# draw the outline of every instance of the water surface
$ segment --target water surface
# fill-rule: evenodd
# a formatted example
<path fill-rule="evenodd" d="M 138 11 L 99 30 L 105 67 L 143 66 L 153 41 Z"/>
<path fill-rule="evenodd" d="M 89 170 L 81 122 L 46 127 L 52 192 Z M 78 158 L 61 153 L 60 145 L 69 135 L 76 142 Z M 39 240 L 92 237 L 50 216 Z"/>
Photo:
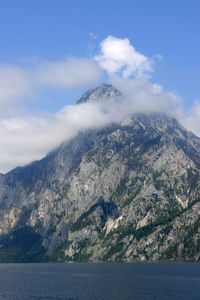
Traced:
<path fill-rule="evenodd" d="M 153 300 L 172 299 L 176 300 L 193 299 L 200 299 L 200 264 L 196 263 L 144 264 L 115 264 L 111 263 L 105 264 L 86 264 L 77 263 L 73 264 L 0 264 L 0 300 L 4 299 L 13 300 L 45 300 L 49 299 L 68 300 L 121 300 L 144 299 Z"/>

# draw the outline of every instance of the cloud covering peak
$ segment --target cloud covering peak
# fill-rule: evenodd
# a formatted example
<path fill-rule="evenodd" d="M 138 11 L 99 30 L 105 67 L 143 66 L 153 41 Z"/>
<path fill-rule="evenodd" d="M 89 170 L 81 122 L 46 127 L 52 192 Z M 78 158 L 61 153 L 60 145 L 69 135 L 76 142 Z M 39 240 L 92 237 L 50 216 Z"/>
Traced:
<path fill-rule="evenodd" d="M 200 106 L 198 101 L 190 111 L 184 111 L 179 95 L 169 92 L 165 92 L 159 84 L 151 82 L 149 74 L 153 71 L 151 59 L 136 51 L 127 38 L 123 39 L 109 36 L 100 43 L 100 51 L 93 59 L 83 58 L 64 58 L 58 61 L 50 61 L 36 62 L 30 67 L 25 67 L 10 65 L 0 64 L 0 139 L 1 143 L 0 152 L 0 172 L 6 172 L 17 166 L 25 164 L 42 157 L 61 143 L 69 140 L 76 136 L 79 131 L 105 126 L 114 122 L 118 123 L 131 114 L 141 112 L 162 112 L 170 114 L 181 120 L 182 124 L 191 129 L 200 136 Z M 118 95 L 107 90 L 107 94 L 111 95 L 111 99 L 107 100 L 107 96 L 104 97 L 105 101 L 100 102 L 90 101 L 81 101 L 81 105 L 68 105 L 56 113 L 45 113 L 31 114 L 26 111 L 23 102 L 34 98 L 38 91 L 46 88 L 49 92 L 53 89 L 63 90 L 95 86 L 102 78 L 103 70 L 107 72 L 110 82 L 118 91 Z"/>

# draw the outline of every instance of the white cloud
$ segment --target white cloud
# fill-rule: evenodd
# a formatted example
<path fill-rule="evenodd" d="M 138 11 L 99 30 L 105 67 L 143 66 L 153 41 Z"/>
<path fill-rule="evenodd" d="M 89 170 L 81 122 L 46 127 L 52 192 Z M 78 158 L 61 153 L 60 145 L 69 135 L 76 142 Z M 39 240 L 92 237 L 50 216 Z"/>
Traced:
<path fill-rule="evenodd" d="M 181 123 L 189 130 L 193 132 L 195 134 L 200 137 L 200 101 L 196 100 L 198 101 L 195 101 L 191 109 L 187 110 L 189 111 L 182 112 L 182 114 L 180 118 Z"/>
<path fill-rule="evenodd" d="M 27 95 L 29 92 L 30 88 L 30 84 L 29 77 L 26 71 L 20 68 L 20 67 L 9 65 L 0 65 L 0 102 L 5 102 L 12 99 L 13 98 L 17 98 L 23 95 Z"/>
<path fill-rule="evenodd" d="M 19 104 L 22 100 L 34 97 L 36 92 L 42 88 L 67 89 L 71 89 L 87 87 L 93 85 L 98 82 L 101 77 L 101 70 L 95 63 L 88 59 L 80 58 L 69 58 L 54 62 L 37 62 L 30 67 L 32 68 L 24 68 L 13 65 L 0 65 L 0 116 L 13 115 L 17 113 L 21 109 Z"/>
<path fill-rule="evenodd" d="M 40 159 L 47 153 L 64 141 L 70 140 L 72 138 L 81 130 L 97 127 L 107 123 L 107 118 L 98 106 L 90 104 L 82 104 L 84 105 L 71 106 L 67 106 L 62 110 L 56 114 L 49 114 L 31 117 L 31 116 L 18 117 L 12 118 L 0 119 L 0 138 L 1 142 L 0 153 L 0 172 L 6 172 L 15 167 L 26 164 L 34 160 Z"/>
<path fill-rule="evenodd" d="M 129 106 L 130 112 L 134 113 L 135 112 L 162 112 L 176 116 L 180 115 L 179 114 L 179 110 L 181 105 L 181 100 L 179 96 L 174 93 L 170 93 L 163 91 L 161 86 L 157 84 L 153 84 L 149 82 L 147 78 L 143 77 L 139 77 L 134 79 L 125 79 L 117 77 L 113 77 L 112 80 L 113 85 L 117 87 L 121 91 L 124 96 L 125 102 Z M 127 111 L 128 113 L 128 106 Z"/>
<path fill-rule="evenodd" d="M 76 136 L 79 131 L 83 131 L 92 128 L 98 128 L 114 122 L 118 123 L 131 114 L 137 112 L 170 112 L 173 107 L 175 110 L 178 103 L 178 99 L 176 95 L 164 93 L 160 87 L 151 85 L 147 80 L 140 78 L 129 80 L 116 78 L 114 84 L 124 92 L 124 97 L 117 99 L 110 99 L 104 102 L 91 102 L 73 106 L 65 106 L 62 110 L 55 114 L 47 114 L 33 117 L 27 116 L 16 118 L 9 118 L 0 120 L 0 138 L 1 142 L 0 155 L 0 160 L 1 172 L 5 172 L 16 166 L 23 165 L 37 159 L 41 159 L 44 155 L 64 141 L 68 141 L 72 138 Z"/>
<path fill-rule="evenodd" d="M 43 156 L 61 143 L 67 141 L 76 136 L 79 131 L 91 128 L 97 128 L 114 122 L 118 123 L 131 114 L 138 112 L 162 112 L 170 114 L 181 120 L 184 125 L 198 135 L 200 135 L 200 102 L 196 102 L 193 108 L 188 112 L 183 113 L 183 109 L 181 104 L 181 100 L 178 95 L 163 91 L 162 86 L 156 83 L 152 84 L 144 74 L 152 71 L 152 61 L 141 53 L 137 52 L 127 39 L 121 39 L 110 36 L 100 44 L 101 50 L 95 59 L 99 66 L 108 72 L 112 84 L 122 92 L 123 96 L 121 99 L 111 99 L 102 103 L 89 103 L 73 106 L 65 106 L 60 112 L 53 114 L 43 114 L 31 116 L 24 112 L 23 107 L 20 103 L 22 99 L 33 97 L 35 92 L 43 88 L 69 89 L 92 86 L 101 78 L 101 70 L 95 63 L 87 59 L 74 59 L 76 58 L 65 59 L 55 62 L 42 62 L 34 61 L 28 69 L 10 65 L 0 65 L 0 139 L 1 143 L 0 152 L 0 172 L 6 172 L 17 166 L 25 164 L 37 159 L 41 159 Z"/>
<path fill-rule="evenodd" d="M 53 87 L 57 88 L 66 89 L 72 89 L 92 85 L 96 82 L 101 78 L 101 71 L 91 60 L 87 59 L 80 59 L 73 58 L 55 62 L 45 62 L 41 64 L 34 70 L 33 75 L 33 81 L 43 86 Z"/>
<path fill-rule="evenodd" d="M 109 35 L 106 39 L 101 42 L 100 47 L 100 51 L 99 55 L 95 56 L 95 60 L 97 61 L 101 68 L 105 69 L 109 74 L 117 74 L 121 73 L 123 78 L 127 78 L 134 75 L 135 76 L 143 75 L 145 73 L 152 71 L 152 61 L 148 58 L 142 54 L 136 51 L 134 47 L 130 43 L 130 42 L 127 38 L 123 39 L 117 38 Z"/>
<path fill-rule="evenodd" d="M 56 114 L 49 114 L 37 116 L 28 115 L 23 106 L 24 102 L 34 98 L 41 89 L 70 89 L 91 87 L 98 82 L 102 75 L 100 68 L 93 61 L 83 58 L 67 58 L 55 62 L 47 61 L 43 62 L 34 60 L 28 68 L 12 65 L 0 64 L 0 146 L 0 172 L 5 172 L 19 165 L 23 165 L 33 160 L 42 158 L 46 153 L 58 145 L 67 138 L 68 139 L 78 132 L 70 126 L 68 122 L 63 119 L 63 112 Z M 65 117 L 70 119 L 69 113 L 65 113 Z"/>

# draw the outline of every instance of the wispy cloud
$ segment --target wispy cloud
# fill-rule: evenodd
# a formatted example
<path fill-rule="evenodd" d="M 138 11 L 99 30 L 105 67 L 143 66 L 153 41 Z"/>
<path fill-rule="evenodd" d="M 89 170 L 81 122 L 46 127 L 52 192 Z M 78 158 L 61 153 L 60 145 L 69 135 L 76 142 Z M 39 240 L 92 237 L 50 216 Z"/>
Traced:
<path fill-rule="evenodd" d="M 90 32 L 89 35 L 92 39 L 96 40 L 98 38 L 97 35 L 93 34 L 95 33 Z"/>
<path fill-rule="evenodd" d="M 198 100 L 196 100 L 193 105 L 189 110 L 185 111 L 183 111 L 180 117 L 180 120 L 183 125 L 188 129 L 198 136 L 200 137 L 200 101 Z"/>
<path fill-rule="evenodd" d="M 95 81 L 96 83 L 101 77 L 101 70 L 91 60 L 84 58 L 80 59 L 74 58 L 64 60 L 55 62 L 45 62 L 41 64 L 32 72 L 33 78 L 34 83 L 43 86 L 53 87 L 61 89 L 68 89 L 81 88 L 89 85 L 93 85 Z"/>
<path fill-rule="evenodd" d="M 89 59 L 83 58 L 67 58 L 62 60 L 53 62 L 49 61 L 41 62 L 37 62 L 31 65 L 31 68 L 23 68 L 19 66 L 2 64 L 0 67 L 0 116 L 4 116 L 8 114 L 13 114 L 17 112 L 17 105 L 19 109 L 19 103 L 21 100 L 28 99 L 35 96 L 35 93 L 39 90 L 45 88 L 52 89 L 71 89 L 87 87 L 96 83 L 101 79 L 101 70 L 96 64 Z"/>
<path fill-rule="evenodd" d="M 0 65 L 0 116 L 3 117 L 10 115 L 13 115 L 18 114 L 21 109 L 19 105 L 19 103 L 23 97 L 26 97 L 31 96 L 31 81 L 29 77 L 30 73 L 25 70 L 17 66 L 9 65 Z"/>

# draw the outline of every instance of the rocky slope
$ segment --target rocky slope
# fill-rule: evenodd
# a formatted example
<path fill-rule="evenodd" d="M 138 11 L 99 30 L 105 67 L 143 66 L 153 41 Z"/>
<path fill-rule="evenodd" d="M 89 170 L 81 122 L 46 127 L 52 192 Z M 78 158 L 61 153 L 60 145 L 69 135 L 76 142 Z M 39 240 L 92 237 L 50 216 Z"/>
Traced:
<path fill-rule="evenodd" d="M 0 176 L 0 261 L 41 261 L 45 260 L 60 261 L 128 261 L 191 260 L 199 260 L 200 250 L 200 139 L 185 129 L 174 119 L 168 116 L 160 114 L 136 114 L 129 117 L 119 124 L 112 124 L 104 128 L 80 133 L 71 141 L 62 145 L 43 159 Z M 84 102 L 120 96 L 120 92 L 109 85 L 102 85 L 96 89 L 87 91 L 77 102 L 79 104 Z"/>

